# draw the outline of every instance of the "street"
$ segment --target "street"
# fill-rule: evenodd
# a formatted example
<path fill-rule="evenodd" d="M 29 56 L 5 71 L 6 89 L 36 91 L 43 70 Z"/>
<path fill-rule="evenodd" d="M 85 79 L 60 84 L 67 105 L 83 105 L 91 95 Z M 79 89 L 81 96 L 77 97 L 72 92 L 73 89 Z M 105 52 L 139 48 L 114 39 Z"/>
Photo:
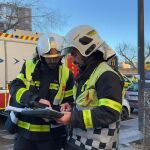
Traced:
<path fill-rule="evenodd" d="M 0 116 L 0 121 L 1 119 L 0 124 L 0 150 L 12 150 L 13 143 L 14 137 L 14 135 L 10 135 L 4 128 L 4 123 L 6 119 L 6 117 L 2 116 Z"/>
<path fill-rule="evenodd" d="M 10 135 L 4 128 L 4 123 L 6 119 L 4 116 L 0 116 L 0 121 L 1 119 L 0 126 L 0 150 L 12 150 L 14 139 L 14 135 Z M 130 119 L 133 119 L 138 117 L 138 112 L 136 111 L 134 111 L 131 115 Z M 122 128 L 124 128 L 123 124 L 121 127 Z"/>

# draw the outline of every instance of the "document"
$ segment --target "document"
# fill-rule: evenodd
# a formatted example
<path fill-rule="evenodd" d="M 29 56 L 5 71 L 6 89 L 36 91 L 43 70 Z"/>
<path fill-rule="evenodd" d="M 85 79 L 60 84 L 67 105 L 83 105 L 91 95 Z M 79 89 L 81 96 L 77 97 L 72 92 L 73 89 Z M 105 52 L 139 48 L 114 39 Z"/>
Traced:
<path fill-rule="evenodd" d="M 34 109 L 28 108 L 19 108 L 11 106 L 7 106 L 5 110 L 8 111 L 12 111 L 20 113 L 23 115 L 42 118 L 52 119 L 57 118 L 61 118 L 63 115 L 63 113 L 57 111 L 47 107 L 45 108 L 38 108 Z"/>
<path fill-rule="evenodd" d="M 7 106 L 5 109 L 5 111 L 12 111 L 17 112 L 21 112 L 26 109 L 24 108 L 20 108 L 11 106 Z"/>

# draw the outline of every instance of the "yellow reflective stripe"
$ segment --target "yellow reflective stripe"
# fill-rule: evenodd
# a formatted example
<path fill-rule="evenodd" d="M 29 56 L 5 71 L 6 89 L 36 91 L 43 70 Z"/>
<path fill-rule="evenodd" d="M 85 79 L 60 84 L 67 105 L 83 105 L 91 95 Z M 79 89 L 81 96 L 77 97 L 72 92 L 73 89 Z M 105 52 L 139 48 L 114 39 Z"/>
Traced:
<path fill-rule="evenodd" d="M 93 124 L 91 114 L 91 110 L 83 110 L 83 117 L 84 123 L 86 128 L 93 128 Z"/>
<path fill-rule="evenodd" d="M 66 91 L 65 92 L 64 97 L 68 97 L 73 95 L 73 89 Z"/>
<path fill-rule="evenodd" d="M 40 81 L 35 81 L 35 84 L 38 88 L 40 85 Z"/>
<path fill-rule="evenodd" d="M 76 99 L 77 88 L 77 84 L 76 81 L 73 87 L 73 98 Z"/>
<path fill-rule="evenodd" d="M 112 99 L 102 98 L 104 99 L 99 99 L 99 106 L 103 106 L 101 105 L 109 107 L 119 112 L 120 113 L 122 109 L 122 105 L 118 102 L 111 100 Z"/>
<path fill-rule="evenodd" d="M 36 66 L 38 62 L 37 60 L 36 63 L 32 63 L 34 62 L 31 60 L 27 60 L 26 63 L 26 77 L 28 81 L 31 81 L 32 79 L 32 75 L 31 74 L 33 73 Z"/>
<path fill-rule="evenodd" d="M 24 93 L 25 92 L 28 90 L 25 88 L 21 88 L 17 91 L 16 96 L 16 100 L 19 104 L 20 102 L 21 97 Z"/>
<path fill-rule="evenodd" d="M 54 83 L 50 83 L 50 85 L 49 89 L 59 90 L 57 89 L 59 89 L 59 85 Z"/>
<path fill-rule="evenodd" d="M 50 130 L 50 126 L 48 125 L 34 125 L 27 122 L 26 122 L 19 120 L 18 119 L 17 125 L 20 127 L 25 129 L 29 131 L 36 132 L 49 132 Z"/>
<path fill-rule="evenodd" d="M 60 66 L 59 69 L 59 83 L 60 83 L 58 91 L 54 99 L 54 100 L 53 104 L 56 105 L 57 105 L 61 104 L 62 100 L 63 100 L 66 87 L 66 83 L 69 77 L 69 70 L 66 66 L 62 65 L 64 66 Z"/>
<path fill-rule="evenodd" d="M 17 77 L 17 78 L 21 80 L 25 83 L 24 73 L 23 75 L 23 73 L 19 73 Z"/>

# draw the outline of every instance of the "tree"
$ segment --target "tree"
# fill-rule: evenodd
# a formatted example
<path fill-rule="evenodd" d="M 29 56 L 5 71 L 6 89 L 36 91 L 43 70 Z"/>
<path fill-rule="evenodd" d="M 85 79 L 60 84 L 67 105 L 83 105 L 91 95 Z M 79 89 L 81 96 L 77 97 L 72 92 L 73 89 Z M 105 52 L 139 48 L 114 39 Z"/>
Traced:
<path fill-rule="evenodd" d="M 138 53 L 137 48 L 129 44 L 124 42 L 124 43 L 118 45 L 116 49 L 118 53 L 123 59 L 124 62 L 130 65 L 135 69 L 137 68 L 135 64 L 136 61 L 137 63 L 137 57 Z M 149 55 L 150 57 L 150 42 L 146 41 L 145 44 L 145 60 Z"/>
<path fill-rule="evenodd" d="M 46 31 L 50 31 L 54 29 L 59 29 L 65 25 L 66 21 L 67 18 L 63 15 L 57 10 L 54 10 L 45 6 L 44 5 L 44 1 L 38 0 L 0 0 L 0 4 L 9 6 L 9 11 L 0 14 L 3 19 L 5 22 L 5 29 L 2 31 L 4 32 L 8 31 L 10 29 L 16 29 L 19 25 L 20 23 L 23 27 L 23 22 L 24 24 L 25 20 L 29 20 L 31 23 L 32 21 L 32 27 L 34 31 L 39 31 L 41 32 Z M 23 8 L 30 9 L 31 11 L 31 13 L 25 14 L 21 14 L 21 13 L 20 9 Z"/>
<path fill-rule="evenodd" d="M 123 58 L 123 61 L 130 65 L 134 68 L 136 68 L 136 66 L 134 62 L 138 61 L 137 60 L 137 52 L 135 48 L 129 44 L 125 43 L 121 43 L 123 44 L 119 44 L 116 49 L 117 49 L 118 54 Z"/>
<path fill-rule="evenodd" d="M 150 55 L 150 42 L 146 41 L 145 44 L 145 59 L 149 57 Z"/>

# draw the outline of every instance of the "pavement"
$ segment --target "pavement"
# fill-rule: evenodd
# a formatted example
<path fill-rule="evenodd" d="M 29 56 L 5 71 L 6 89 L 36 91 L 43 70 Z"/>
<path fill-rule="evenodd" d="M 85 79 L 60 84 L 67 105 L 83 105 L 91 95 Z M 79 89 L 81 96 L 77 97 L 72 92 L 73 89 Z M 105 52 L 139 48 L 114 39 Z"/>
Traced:
<path fill-rule="evenodd" d="M 138 129 L 138 118 L 136 117 L 137 118 L 126 120 L 128 121 L 122 121 L 121 124 L 119 139 L 119 150 L 144 150 L 143 148 L 139 149 L 141 148 L 135 148 L 135 145 L 133 148 L 133 143 L 138 140 L 141 140 L 142 139 L 142 135 L 141 133 Z M 13 144 L 13 142 L 14 136 L 7 133 L 6 130 L 4 130 L 1 126 L 0 135 L 0 150 L 12 150 Z"/>
<path fill-rule="evenodd" d="M 134 118 L 136 119 L 131 119 L 126 121 L 122 121 L 121 124 L 120 132 L 119 141 L 119 150 L 141 150 L 138 148 L 133 147 L 133 144 L 130 144 L 138 140 L 140 140 L 144 137 L 142 137 L 142 133 L 138 130 L 138 118 Z"/>

